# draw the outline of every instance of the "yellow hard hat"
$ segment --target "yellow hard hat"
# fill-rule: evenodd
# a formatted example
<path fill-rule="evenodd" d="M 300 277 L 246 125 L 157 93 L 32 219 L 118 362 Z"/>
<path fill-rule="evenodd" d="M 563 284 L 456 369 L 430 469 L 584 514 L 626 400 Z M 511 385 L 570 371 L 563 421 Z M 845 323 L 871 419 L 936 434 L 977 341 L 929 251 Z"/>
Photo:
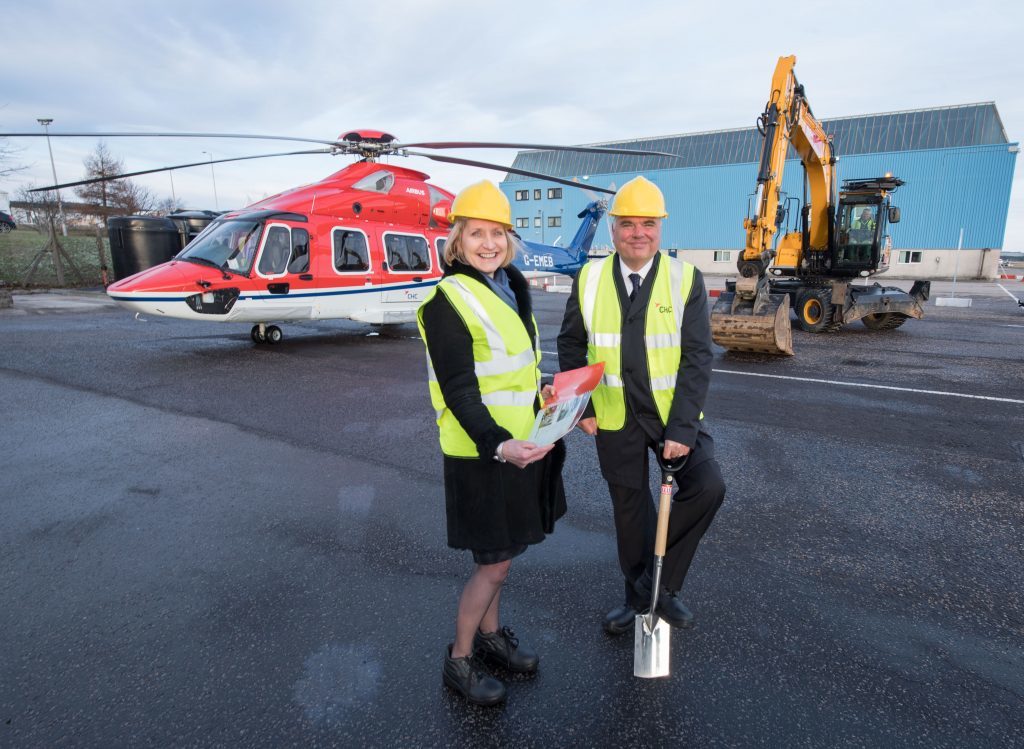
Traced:
<path fill-rule="evenodd" d="M 664 195 L 656 185 L 642 176 L 637 176 L 622 186 L 615 195 L 609 214 L 613 216 L 623 216 L 664 218 L 668 216 L 665 207 Z"/>
<path fill-rule="evenodd" d="M 511 210 L 508 198 L 491 181 L 483 180 L 463 189 L 456 197 L 452 205 L 451 211 L 448 216 L 449 223 L 453 223 L 457 218 L 465 219 L 472 218 L 488 220 L 501 224 L 508 228 L 512 228 Z"/>

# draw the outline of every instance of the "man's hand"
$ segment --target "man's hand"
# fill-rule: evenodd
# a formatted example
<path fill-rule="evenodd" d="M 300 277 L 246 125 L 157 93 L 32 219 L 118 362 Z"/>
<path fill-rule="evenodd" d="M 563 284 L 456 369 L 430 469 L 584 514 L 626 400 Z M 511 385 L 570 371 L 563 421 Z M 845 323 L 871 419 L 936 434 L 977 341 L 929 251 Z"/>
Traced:
<path fill-rule="evenodd" d="M 590 436 L 596 435 L 598 428 L 596 416 L 581 419 L 576 426 Z"/>
<path fill-rule="evenodd" d="M 531 463 L 541 459 L 554 448 L 554 444 L 538 446 L 530 442 L 511 439 L 502 443 L 502 449 L 501 453 L 507 462 L 511 463 L 519 468 L 524 468 Z"/>
<path fill-rule="evenodd" d="M 546 406 L 551 401 L 557 397 L 557 392 L 553 386 L 554 385 L 544 385 L 541 390 L 541 396 L 542 406 Z"/>
<path fill-rule="evenodd" d="M 663 458 L 666 460 L 673 460 L 687 455 L 691 452 L 691 448 L 681 443 L 670 440 L 664 440 Z"/>

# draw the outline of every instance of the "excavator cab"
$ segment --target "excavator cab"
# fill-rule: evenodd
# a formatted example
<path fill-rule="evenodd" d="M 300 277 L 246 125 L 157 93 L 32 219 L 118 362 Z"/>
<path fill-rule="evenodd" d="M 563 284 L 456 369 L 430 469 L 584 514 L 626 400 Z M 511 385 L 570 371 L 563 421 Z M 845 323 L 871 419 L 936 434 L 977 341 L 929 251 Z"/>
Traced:
<path fill-rule="evenodd" d="M 835 228 L 836 239 L 832 261 L 832 272 L 837 275 L 859 276 L 865 270 L 870 276 L 879 265 L 881 239 L 884 234 L 886 213 L 877 202 L 869 203 L 860 198 L 854 200 L 840 202 Z"/>

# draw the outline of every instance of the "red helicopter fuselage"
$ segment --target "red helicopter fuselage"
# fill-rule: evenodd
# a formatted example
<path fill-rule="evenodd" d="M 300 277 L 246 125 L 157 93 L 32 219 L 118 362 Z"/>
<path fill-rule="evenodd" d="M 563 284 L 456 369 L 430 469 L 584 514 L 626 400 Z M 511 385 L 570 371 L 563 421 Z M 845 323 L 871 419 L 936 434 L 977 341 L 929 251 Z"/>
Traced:
<path fill-rule="evenodd" d="M 174 259 L 112 284 L 106 291 L 113 300 L 131 310 L 155 316 L 254 323 L 253 338 L 261 341 L 269 322 L 343 318 L 378 324 L 414 321 L 416 309 L 442 275 L 440 257 L 449 228 L 447 217 L 454 195 L 427 182 L 428 174 L 368 160 L 350 165 L 319 182 L 289 190 L 217 218 Z"/>

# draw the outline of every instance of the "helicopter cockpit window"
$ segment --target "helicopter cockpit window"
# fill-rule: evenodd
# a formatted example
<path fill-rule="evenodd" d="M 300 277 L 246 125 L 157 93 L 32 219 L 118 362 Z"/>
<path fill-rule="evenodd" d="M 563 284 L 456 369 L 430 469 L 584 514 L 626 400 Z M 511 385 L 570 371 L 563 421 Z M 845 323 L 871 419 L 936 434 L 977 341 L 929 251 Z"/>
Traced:
<path fill-rule="evenodd" d="M 267 239 L 263 248 L 258 267 L 259 273 L 266 276 L 279 275 L 286 272 L 291 251 L 291 242 L 288 229 L 283 226 L 271 226 L 268 231 Z"/>
<path fill-rule="evenodd" d="M 305 273 L 309 271 L 309 237 L 308 233 L 305 229 L 293 228 L 291 234 L 292 250 L 290 259 L 287 267 L 289 273 Z"/>
<path fill-rule="evenodd" d="M 223 270 L 246 275 L 251 268 L 260 240 L 262 225 L 257 222 L 242 220 L 223 220 L 212 224 L 179 255 L 179 259 L 215 266 Z"/>
<path fill-rule="evenodd" d="M 386 234 L 385 239 L 386 261 L 391 271 L 426 271 L 430 269 L 430 263 L 427 240 L 422 236 L 410 235 Z"/>
<path fill-rule="evenodd" d="M 369 258 L 366 239 L 362 233 L 340 229 L 334 229 L 333 234 L 333 252 L 335 269 L 340 272 L 364 272 L 369 270 Z"/>
<path fill-rule="evenodd" d="M 385 171 L 382 171 L 371 174 L 353 185 L 355 189 L 385 194 L 389 192 L 394 184 L 395 180 L 393 173 Z"/>

